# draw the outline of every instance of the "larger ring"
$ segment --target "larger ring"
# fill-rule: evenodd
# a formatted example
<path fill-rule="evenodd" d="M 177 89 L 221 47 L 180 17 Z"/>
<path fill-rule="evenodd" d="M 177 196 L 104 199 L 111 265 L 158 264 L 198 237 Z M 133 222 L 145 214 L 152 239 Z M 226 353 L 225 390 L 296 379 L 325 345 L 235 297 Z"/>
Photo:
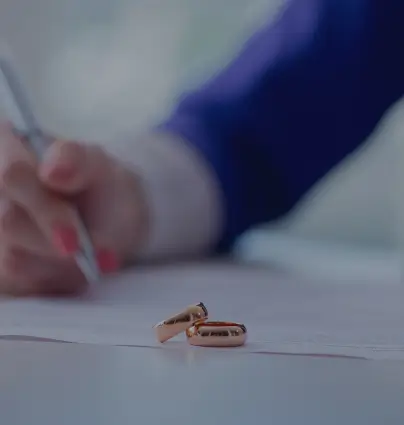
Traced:
<path fill-rule="evenodd" d="M 244 324 L 232 322 L 214 321 L 207 322 L 201 321 L 196 323 L 191 327 L 186 330 L 187 339 L 190 344 L 195 346 L 216 347 L 235 347 L 244 345 L 247 338 L 247 330 Z"/>
<path fill-rule="evenodd" d="M 201 303 L 187 307 L 185 310 L 155 325 L 156 335 L 159 342 L 163 343 L 177 335 L 181 333 L 186 331 L 189 327 L 194 325 L 196 322 L 206 320 L 208 317 L 208 310 L 202 302 Z"/>

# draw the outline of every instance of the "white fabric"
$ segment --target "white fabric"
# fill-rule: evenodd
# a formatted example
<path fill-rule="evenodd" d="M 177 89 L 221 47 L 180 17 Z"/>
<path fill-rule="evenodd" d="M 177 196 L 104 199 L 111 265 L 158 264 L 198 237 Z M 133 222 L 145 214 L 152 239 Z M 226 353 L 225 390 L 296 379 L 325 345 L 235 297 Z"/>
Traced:
<path fill-rule="evenodd" d="M 179 257 L 199 256 L 207 253 L 217 241 L 220 235 L 221 221 L 221 211 L 220 198 L 215 180 L 212 173 L 199 155 L 185 142 L 169 134 L 158 133 L 137 139 L 122 140 L 106 146 L 113 153 L 128 164 L 141 178 L 151 216 L 151 231 L 146 244 L 140 253 L 136 253 L 136 259 L 149 261 L 154 260 L 166 260 Z"/>

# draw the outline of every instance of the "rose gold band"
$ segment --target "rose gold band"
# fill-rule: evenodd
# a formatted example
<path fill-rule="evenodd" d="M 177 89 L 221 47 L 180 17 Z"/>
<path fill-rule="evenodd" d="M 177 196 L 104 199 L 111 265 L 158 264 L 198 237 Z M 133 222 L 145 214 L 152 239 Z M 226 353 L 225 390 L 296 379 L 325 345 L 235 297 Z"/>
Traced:
<path fill-rule="evenodd" d="M 199 321 L 207 320 L 208 316 L 208 312 L 204 304 L 201 301 L 201 303 L 194 305 L 189 306 L 184 310 L 176 315 L 169 318 L 155 325 L 154 327 L 158 341 L 162 343 L 167 341 L 177 335 L 185 331 Z"/>
<path fill-rule="evenodd" d="M 241 346 L 245 344 L 247 336 L 247 330 L 244 324 L 234 322 L 214 321 L 209 322 L 205 321 L 199 321 L 185 331 L 186 333 L 188 341 L 191 345 L 210 347 L 232 347 Z"/>

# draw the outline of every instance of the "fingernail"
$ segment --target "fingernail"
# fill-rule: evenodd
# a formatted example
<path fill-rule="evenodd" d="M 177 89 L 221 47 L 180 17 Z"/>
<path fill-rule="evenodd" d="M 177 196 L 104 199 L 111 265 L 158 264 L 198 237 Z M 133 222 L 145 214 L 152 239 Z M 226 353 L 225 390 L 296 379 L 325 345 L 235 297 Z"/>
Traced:
<path fill-rule="evenodd" d="M 72 178 L 74 174 L 74 169 L 70 166 L 58 166 L 53 169 L 48 173 L 48 177 L 51 179 L 62 181 L 68 180 Z"/>
<path fill-rule="evenodd" d="M 102 273 L 111 273 L 119 269 L 119 262 L 117 257 L 113 252 L 109 250 L 102 249 L 97 252 L 97 261 L 100 269 Z"/>
<path fill-rule="evenodd" d="M 62 255 L 70 255 L 74 253 L 78 250 L 79 246 L 79 242 L 78 237 L 76 230 L 72 227 L 59 225 L 54 227 L 53 232 L 53 240 L 55 245 Z"/>

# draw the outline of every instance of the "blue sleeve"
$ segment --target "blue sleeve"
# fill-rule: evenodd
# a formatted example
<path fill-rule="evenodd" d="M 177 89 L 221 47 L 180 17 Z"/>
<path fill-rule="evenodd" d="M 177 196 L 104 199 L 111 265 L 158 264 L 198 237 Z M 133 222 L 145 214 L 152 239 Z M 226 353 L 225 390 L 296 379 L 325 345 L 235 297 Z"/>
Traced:
<path fill-rule="evenodd" d="M 276 219 L 288 212 L 317 181 L 347 155 L 357 148 L 370 134 L 388 108 L 402 96 L 404 85 L 404 27 L 402 23 L 404 8 L 404 0 L 291 0 L 275 22 L 265 26 L 247 42 L 237 57 L 220 73 L 193 92 L 184 96 L 169 119 L 162 127 L 184 137 L 201 152 L 213 169 L 220 184 L 225 205 L 226 225 L 222 242 L 223 246 L 229 246 L 236 237 L 253 225 Z"/>

